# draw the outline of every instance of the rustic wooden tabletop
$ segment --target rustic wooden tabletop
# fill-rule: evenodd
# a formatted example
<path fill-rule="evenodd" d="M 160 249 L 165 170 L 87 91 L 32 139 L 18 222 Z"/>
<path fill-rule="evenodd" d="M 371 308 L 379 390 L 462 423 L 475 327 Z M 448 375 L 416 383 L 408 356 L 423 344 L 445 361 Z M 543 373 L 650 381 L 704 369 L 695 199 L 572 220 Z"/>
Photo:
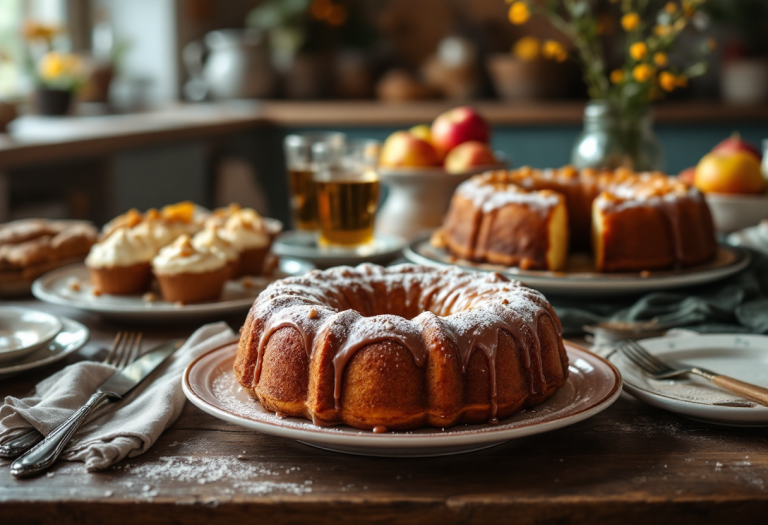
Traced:
<path fill-rule="evenodd" d="M 60 462 L 45 476 L 17 481 L 10 475 L 7 461 L 0 463 L 0 524 L 41 523 L 206 523 L 213 522 L 306 523 L 329 520 L 338 523 L 622 523 L 768 523 L 768 442 L 765 429 L 722 427 L 695 422 L 652 408 L 624 394 L 614 405 L 596 417 L 570 427 L 469 454 L 425 459 L 389 459 L 352 456 L 323 451 L 297 442 L 249 431 L 211 417 L 188 403 L 181 416 L 147 453 L 98 473 L 86 473 L 81 463 Z M 79 319 L 93 331 L 89 345 L 65 363 L 70 363 L 108 347 L 115 332 L 125 327 L 74 311 L 28 300 L 11 302 Z M 0 396 L 24 396 L 43 378 L 61 368 L 61 364 L 0 381 Z M 190 335 L 196 326 L 142 326 L 149 344 L 173 337 Z M 243 319 L 231 319 L 236 328 Z"/>

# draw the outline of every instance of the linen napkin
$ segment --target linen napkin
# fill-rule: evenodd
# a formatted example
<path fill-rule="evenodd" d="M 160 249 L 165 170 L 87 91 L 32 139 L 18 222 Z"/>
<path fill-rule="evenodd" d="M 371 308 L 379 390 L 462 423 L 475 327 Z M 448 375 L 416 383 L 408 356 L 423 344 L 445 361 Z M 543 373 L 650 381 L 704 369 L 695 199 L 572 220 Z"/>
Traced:
<path fill-rule="evenodd" d="M 127 457 L 135 457 L 147 451 L 166 428 L 178 418 L 186 400 L 181 384 L 181 376 L 187 365 L 198 356 L 211 349 L 238 340 L 236 335 L 224 321 L 203 326 L 193 333 L 185 343 L 124 399 L 101 407 L 75 435 L 61 456 L 64 460 L 84 462 L 88 471 L 102 470 Z M 101 363 L 81 362 L 66 367 L 37 385 L 33 396 L 21 399 L 7 396 L 0 410 L 0 444 L 33 427 L 46 435 L 84 404 L 100 385 L 115 372 L 115 368 Z"/>
<path fill-rule="evenodd" d="M 768 256 L 758 251 L 751 251 L 752 260 L 748 268 L 729 278 L 709 284 L 669 291 L 650 293 L 646 295 L 599 301 L 561 299 L 554 296 L 548 297 L 563 325 L 563 334 L 581 333 L 583 325 L 607 320 L 618 321 L 647 321 L 655 318 L 664 323 L 687 328 L 697 332 L 720 333 L 742 332 L 747 333 L 768 333 Z"/>

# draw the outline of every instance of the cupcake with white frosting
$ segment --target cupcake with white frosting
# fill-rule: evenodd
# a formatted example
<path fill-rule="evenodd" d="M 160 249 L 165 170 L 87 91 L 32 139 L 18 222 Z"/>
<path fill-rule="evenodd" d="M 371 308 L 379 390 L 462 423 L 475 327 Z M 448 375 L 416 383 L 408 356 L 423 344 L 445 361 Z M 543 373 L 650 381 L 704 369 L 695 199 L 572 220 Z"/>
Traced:
<path fill-rule="evenodd" d="M 136 235 L 145 238 L 155 249 L 155 255 L 164 247 L 173 242 L 180 234 L 174 228 L 170 227 L 167 221 L 163 219 L 159 212 L 155 209 L 151 209 L 146 212 L 142 221 L 132 227 L 132 232 Z"/>
<path fill-rule="evenodd" d="M 92 246 L 85 263 L 89 270 L 94 290 L 99 293 L 118 295 L 126 295 L 142 293 L 149 289 L 152 275 L 150 262 L 156 253 L 155 247 L 144 237 L 135 234 L 131 229 L 124 227 L 118 227 L 107 237 L 100 242 Z"/>
<path fill-rule="evenodd" d="M 269 253 L 273 239 L 280 231 L 279 227 L 269 224 L 254 209 L 242 209 L 233 212 L 227 220 L 219 235 L 238 249 L 240 253 L 237 276 L 246 275 L 261 275 L 265 273 L 265 261 Z"/>
<path fill-rule="evenodd" d="M 174 240 L 184 234 L 193 235 L 202 230 L 206 217 L 209 215 L 193 203 L 189 201 L 185 201 L 163 207 L 159 212 L 166 225 L 174 235 Z"/>
<path fill-rule="evenodd" d="M 225 283 L 230 275 L 230 269 L 227 264 L 227 257 L 220 251 L 195 248 L 189 235 L 182 235 L 171 244 L 161 249 L 158 255 L 152 259 L 152 270 L 158 281 L 163 299 L 170 302 L 193 303 L 215 300 L 220 297 Z"/>
<path fill-rule="evenodd" d="M 220 252 L 225 256 L 230 273 L 230 279 L 236 275 L 238 268 L 240 256 L 240 251 L 230 242 L 225 239 L 220 235 L 221 229 L 214 224 L 206 222 L 206 226 L 203 231 L 199 232 L 192 237 L 192 244 L 197 250 L 204 251 L 216 251 Z"/>

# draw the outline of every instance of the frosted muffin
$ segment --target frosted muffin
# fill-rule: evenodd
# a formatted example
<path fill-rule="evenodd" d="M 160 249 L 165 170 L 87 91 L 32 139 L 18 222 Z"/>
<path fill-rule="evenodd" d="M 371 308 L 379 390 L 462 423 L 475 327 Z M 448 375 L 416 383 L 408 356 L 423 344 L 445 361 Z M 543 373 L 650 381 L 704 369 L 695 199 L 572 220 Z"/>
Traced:
<path fill-rule="evenodd" d="M 230 272 L 225 255 L 221 251 L 203 250 L 198 249 L 192 244 L 190 235 L 182 235 L 171 244 L 161 249 L 159 254 L 152 260 L 152 270 L 158 281 L 163 299 L 170 302 L 193 303 L 215 300 L 220 297 L 225 283 L 229 277 Z"/>
<path fill-rule="evenodd" d="M 275 227 L 270 228 L 262 217 L 253 209 L 243 209 L 232 213 L 221 230 L 219 235 L 237 248 L 240 254 L 238 268 L 236 275 L 263 275 L 265 268 L 265 261 L 270 250 L 273 239 L 279 233 L 280 229 Z"/>
<path fill-rule="evenodd" d="M 114 218 L 103 226 L 100 236 L 102 240 L 107 238 L 113 233 L 120 228 L 125 228 L 130 229 L 140 223 L 144 218 L 144 214 L 133 208 L 124 213 Z"/>
<path fill-rule="evenodd" d="M 173 235 L 174 240 L 185 233 L 191 236 L 203 229 L 204 222 L 208 214 L 204 212 L 200 208 L 190 201 L 185 201 L 179 203 L 163 207 L 159 212 L 167 227 Z"/>
<path fill-rule="evenodd" d="M 211 226 L 215 226 L 220 228 L 225 226 L 228 219 L 233 215 L 241 211 L 242 209 L 240 205 L 235 203 L 233 203 L 228 206 L 215 209 L 210 214 L 205 220 L 205 227 Z"/>
<path fill-rule="evenodd" d="M 232 243 L 221 237 L 219 228 L 214 224 L 206 222 L 206 226 L 203 231 L 199 232 L 192 237 L 192 244 L 198 251 L 216 251 L 220 252 L 225 256 L 230 273 L 229 277 L 231 278 L 235 276 L 238 270 L 240 252 Z"/>
<path fill-rule="evenodd" d="M 126 227 L 119 227 L 110 232 L 109 236 L 92 246 L 85 263 L 89 270 L 91 281 L 96 292 L 117 295 L 126 295 L 142 293 L 149 289 L 151 282 L 152 275 L 150 263 L 156 252 L 155 248 L 146 238 L 137 235 Z"/>
<path fill-rule="evenodd" d="M 136 235 L 144 238 L 154 247 L 156 256 L 160 249 L 172 243 L 180 234 L 174 228 L 170 227 L 167 221 L 163 219 L 159 211 L 151 209 L 145 213 L 142 221 L 137 224 L 132 228 L 132 232 Z"/>

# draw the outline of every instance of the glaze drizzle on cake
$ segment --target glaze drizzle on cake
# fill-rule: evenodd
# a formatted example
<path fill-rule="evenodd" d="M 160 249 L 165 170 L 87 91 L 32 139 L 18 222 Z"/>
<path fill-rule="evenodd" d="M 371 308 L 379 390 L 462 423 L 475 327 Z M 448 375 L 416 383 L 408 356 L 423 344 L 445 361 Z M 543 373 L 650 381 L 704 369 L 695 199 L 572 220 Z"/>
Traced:
<path fill-rule="evenodd" d="M 482 274 L 409 265 L 386 268 L 365 264 L 356 268 L 342 267 L 278 281 L 258 296 L 242 332 L 235 369 L 239 380 L 270 410 L 307 417 L 321 424 L 345 423 L 367 429 L 381 424 L 392 430 L 429 424 L 444 426 L 461 422 L 495 421 L 528 405 L 540 402 L 565 383 L 568 365 L 561 337 L 559 320 L 542 295 L 498 274 Z M 416 403 L 397 401 L 399 392 L 379 392 L 396 386 L 383 381 L 367 401 L 365 392 L 350 392 L 344 381 L 350 382 L 351 364 L 363 349 L 376 349 L 381 355 L 368 366 L 397 368 L 387 356 L 396 346 L 406 349 L 414 365 L 417 383 L 427 377 L 424 391 L 415 395 Z M 273 391 L 291 390 L 284 386 L 271 390 L 261 387 L 268 353 L 286 351 L 271 344 L 285 328 L 295 333 L 308 363 L 306 399 L 281 399 Z M 463 380 L 478 373 L 487 379 L 487 396 L 483 402 L 460 400 Z M 280 373 L 303 377 L 304 370 L 289 369 L 279 364 Z M 347 406 L 351 397 L 357 405 L 369 407 L 365 413 L 356 413 Z M 471 362 L 476 349 L 485 357 L 482 361 Z M 517 389 L 517 399 L 510 400 L 509 389 Z M 460 402 L 443 407 L 446 397 Z M 269 369 L 267 383 L 272 384 L 274 371 Z M 546 345 L 539 337 L 546 330 Z M 432 375 L 437 375 L 442 380 L 431 382 Z M 297 360 L 296 354 L 283 360 Z M 383 406 L 377 396 L 386 398 Z M 505 391 L 500 402 L 499 390 Z"/>
<path fill-rule="evenodd" d="M 566 267 L 568 251 L 593 251 L 597 272 L 659 270 L 696 265 L 713 259 L 717 248 L 712 221 L 706 202 L 698 190 L 677 179 L 658 173 L 635 173 L 625 169 L 610 171 L 581 170 L 566 167 L 558 170 L 534 170 L 530 168 L 485 173 L 464 182 L 456 190 L 441 230 L 435 240 L 455 255 L 468 260 L 534 269 L 560 271 Z"/>

